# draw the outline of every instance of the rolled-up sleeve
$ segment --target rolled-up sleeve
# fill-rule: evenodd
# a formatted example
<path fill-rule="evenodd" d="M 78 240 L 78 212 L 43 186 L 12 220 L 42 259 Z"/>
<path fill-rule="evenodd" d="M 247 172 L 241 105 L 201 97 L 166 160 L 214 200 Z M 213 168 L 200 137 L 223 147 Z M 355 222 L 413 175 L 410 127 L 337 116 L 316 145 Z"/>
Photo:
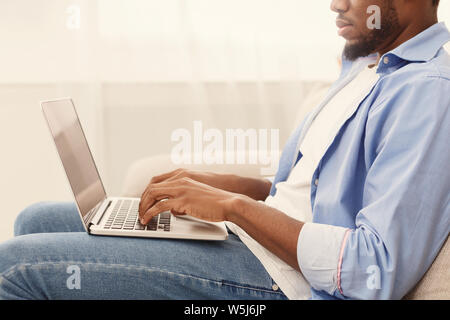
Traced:
<path fill-rule="evenodd" d="M 298 239 L 297 252 L 298 261 L 301 272 L 311 285 L 317 290 L 322 290 L 332 295 L 339 286 L 338 280 L 339 271 L 338 265 L 345 239 L 350 230 L 342 227 L 313 223 L 305 223 L 302 228 L 301 232 Z"/>
<path fill-rule="evenodd" d="M 406 84 L 397 90 L 394 95 L 374 106 L 369 115 L 366 131 L 366 161 L 370 163 L 364 186 L 361 210 L 356 213 L 355 227 L 348 229 L 340 227 L 310 223 L 305 224 L 298 238 L 297 254 L 300 270 L 313 288 L 341 298 L 370 299 L 400 299 L 413 288 L 430 266 L 449 234 L 450 226 L 450 154 L 449 149 L 450 127 L 450 80 L 436 77 L 425 77 L 412 84 Z"/>

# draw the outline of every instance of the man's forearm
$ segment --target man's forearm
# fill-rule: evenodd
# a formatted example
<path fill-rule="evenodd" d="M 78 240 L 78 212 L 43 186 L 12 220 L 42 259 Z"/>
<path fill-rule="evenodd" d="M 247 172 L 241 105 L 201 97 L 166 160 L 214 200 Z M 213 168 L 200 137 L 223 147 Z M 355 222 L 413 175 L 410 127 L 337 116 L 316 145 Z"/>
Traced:
<path fill-rule="evenodd" d="M 251 237 L 257 241 L 267 249 L 284 261 L 296 270 L 300 271 L 297 259 L 297 245 L 298 239 L 303 223 L 288 216 L 282 212 L 252 199 L 241 196 L 233 200 L 232 208 L 227 221 L 233 222 L 247 232 Z"/>
<path fill-rule="evenodd" d="M 272 183 L 267 179 L 244 177 L 232 174 L 224 174 L 190 170 L 180 168 L 176 170 L 153 177 L 149 185 L 166 182 L 179 180 L 184 178 L 188 178 L 216 188 L 235 193 L 245 195 L 255 200 L 265 200 L 269 194 L 271 189 Z M 142 195 L 145 196 L 148 191 L 148 186 Z"/>
<path fill-rule="evenodd" d="M 265 200 L 269 195 L 272 184 L 268 179 L 255 178 L 245 177 L 229 174 L 222 174 L 220 179 L 216 179 L 222 182 L 222 185 L 216 186 L 224 190 L 245 195 L 255 200 Z"/>

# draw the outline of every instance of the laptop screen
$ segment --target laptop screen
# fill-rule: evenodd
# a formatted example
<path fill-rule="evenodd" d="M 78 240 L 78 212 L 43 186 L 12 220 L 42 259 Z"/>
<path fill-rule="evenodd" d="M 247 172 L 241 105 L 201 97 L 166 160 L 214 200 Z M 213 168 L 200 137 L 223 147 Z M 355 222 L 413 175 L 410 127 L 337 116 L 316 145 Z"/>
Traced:
<path fill-rule="evenodd" d="M 90 150 L 73 103 L 71 99 L 62 99 L 62 100 L 42 102 L 41 105 L 48 124 L 56 145 L 57 149 L 74 195 L 80 212 L 85 222 L 86 215 L 100 202 L 106 198 L 106 193 Z"/>

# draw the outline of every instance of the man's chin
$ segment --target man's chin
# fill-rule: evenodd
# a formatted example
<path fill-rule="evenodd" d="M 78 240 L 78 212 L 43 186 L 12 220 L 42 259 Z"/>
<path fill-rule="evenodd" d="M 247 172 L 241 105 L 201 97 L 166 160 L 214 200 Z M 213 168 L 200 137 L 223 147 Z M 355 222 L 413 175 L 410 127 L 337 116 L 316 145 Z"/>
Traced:
<path fill-rule="evenodd" d="M 368 56 L 373 53 L 374 53 L 374 48 L 369 44 L 362 41 L 352 40 L 350 40 L 346 42 L 344 49 L 344 56 L 346 60 L 353 61 L 357 60 L 359 58 Z"/>

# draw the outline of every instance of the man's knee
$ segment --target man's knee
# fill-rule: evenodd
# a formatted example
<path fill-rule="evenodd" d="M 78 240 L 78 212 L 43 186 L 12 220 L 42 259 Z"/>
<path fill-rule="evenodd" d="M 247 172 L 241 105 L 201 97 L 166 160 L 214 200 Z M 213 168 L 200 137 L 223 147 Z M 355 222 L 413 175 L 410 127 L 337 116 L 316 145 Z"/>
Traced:
<path fill-rule="evenodd" d="M 43 232 L 42 228 L 47 224 L 45 223 L 51 223 L 52 218 L 54 215 L 55 209 L 58 205 L 58 203 L 52 202 L 39 202 L 29 206 L 19 213 L 19 214 L 16 218 L 14 225 L 14 235 L 17 236 L 28 234 L 37 233 Z"/>

